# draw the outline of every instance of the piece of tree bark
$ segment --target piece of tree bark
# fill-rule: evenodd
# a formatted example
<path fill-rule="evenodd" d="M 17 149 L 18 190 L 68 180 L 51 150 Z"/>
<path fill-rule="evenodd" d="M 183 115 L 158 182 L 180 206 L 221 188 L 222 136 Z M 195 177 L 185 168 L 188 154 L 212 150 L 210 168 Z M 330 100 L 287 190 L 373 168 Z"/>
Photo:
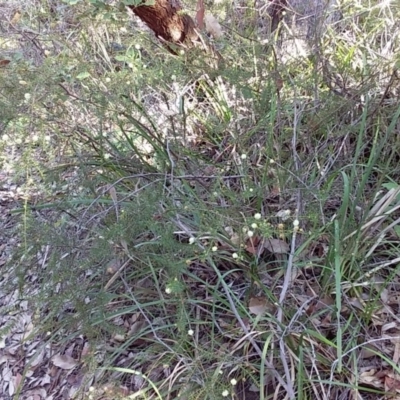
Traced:
<path fill-rule="evenodd" d="M 169 50 L 176 53 L 168 44 L 184 45 L 186 47 L 190 48 L 200 39 L 195 29 L 195 23 L 193 19 L 183 11 L 182 7 L 178 0 L 154 0 L 154 4 L 145 5 L 128 5 L 129 9 L 144 22 L 147 24 L 150 29 L 154 32 L 157 37 L 166 43 Z"/>
<path fill-rule="evenodd" d="M 271 20 L 270 32 L 272 33 L 278 28 L 280 23 L 283 18 L 283 12 L 287 10 L 287 0 L 271 0 L 269 5 L 269 9 L 268 9 Z"/>

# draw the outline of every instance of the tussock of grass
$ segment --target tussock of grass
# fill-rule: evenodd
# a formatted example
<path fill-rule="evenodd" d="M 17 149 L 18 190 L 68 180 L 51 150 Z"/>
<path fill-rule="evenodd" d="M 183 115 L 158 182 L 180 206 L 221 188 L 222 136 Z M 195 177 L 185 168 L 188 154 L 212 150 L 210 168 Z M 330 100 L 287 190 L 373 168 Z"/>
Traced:
<path fill-rule="evenodd" d="M 61 354 L 70 351 L 82 379 L 78 388 L 65 378 L 62 385 L 82 398 L 126 398 L 131 395 L 145 399 L 290 398 L 294 399 L 381 398 L 396 389 L 398 321 L 397 314 L 399 226 L 399 149 L 398 10 L 393 4 L 338 3 L 342 18 L 320 26 L 299 45 L 300 27 L 289 23 L 291 12 L 282 23 L 279 37 L 258 40 L 266 28 L 262 8 L 235 9 L 231 4 L 220 4 L 214 9 L 226 26 L 226 35 L 218 45 L 225 61 L 218 71 L 196 53 L 173 57 L 115 8 L 94 9 L 82 3 L 56 14 L 50 6 L 27 2 L 20 20 L 1 41 L 7 42 L 10 65 L 0 69 L 1 168 L 18 185 L 14 215 L 20 222 L 13 228 L 21 243 L 6 266 L 9 278 L 3 290 L 13 291 L 31 314 L 34 328 L 24 344 L 39 340 Z M 27 366 L 18 395 L 22 399 L 33 385 Z M 25 26 L 40 31 L 41 23 L 47 28 L 40 38 L 22 33 Z M 0 334 L 10 340 L 16 322 L 9 320 Z M 0 302 L 0 310 L 8 311 L 10 306 Z"/>

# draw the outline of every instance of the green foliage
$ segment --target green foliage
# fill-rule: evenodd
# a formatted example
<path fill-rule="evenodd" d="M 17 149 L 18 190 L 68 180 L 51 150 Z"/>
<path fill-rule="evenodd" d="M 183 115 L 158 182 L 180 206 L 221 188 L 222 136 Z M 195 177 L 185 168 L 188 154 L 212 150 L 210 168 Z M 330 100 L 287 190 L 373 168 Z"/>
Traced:
<path fill-rule="evenodd" d="M 0 70 L 1 169 L 18 184 L 14 216 L 21 219 L 18 232 L 21 242 L 6 267 L 13 278 L 6 285 L 12 291 L 17 284 L 38 322 L 36 335 L 50 334 L 51 341 L 59 346 L 82 337 L 104 353 L 103 361 L 92 355 L 87 368 L 101 380 L 127 382 L 130 375 L 144 374 L 145 397 L 218 399 L 235 391 L 232 378 L 245 379 L 237 391 L 258 387 L 260 398 L 269 398 L 277 385 L 267 382 L 272 364 L 285 385 L 280 384 L 283 396 L 293 390 L 299 398 L 311 398 L 321 388 L 332 397 L 344 397 L 343 387 L 364 390 L 348 371 L 358 371 L 364 337 L 375 337 L 374 325 L 398 274 L 399 216 L 399 107 L 397 99 L 396 9 L 384 3 L 369 7 L 362 2 L 339 4 L 343 19 L 328 26 L 299 50 L 299 39 L 293 46 L 293 28 L 282 24 L 279 36 L 267 35 L 265 17 L 251 5 L 244 11 L 224 2 L 213 9 L 228 31 L 216 44 L 224 60 L 219 70 L 212 56 L 199 47 L 174 57 L 134 22 L 129 22 L 123 7 L 139 3 L 126 0 L 112 5 L 104 1 L 65 0 L 64 14 L 55 15 L 47 4 L 42 11 L 31 7 L 32 16 L 45 14 L 45 19 L 22 17 L 24 25 L 37 29 L 44 23 L 47 39 L 25 40 L 23 51 L 15 46 L 11 64 Z M 249 309 L 249 299 L 265 299 L 265 309 L 258 314 Z M 12 323 L 1 330 L 1 335 L 11 335 Z M 289 381 L 289 370 L 296 382 Z"/>

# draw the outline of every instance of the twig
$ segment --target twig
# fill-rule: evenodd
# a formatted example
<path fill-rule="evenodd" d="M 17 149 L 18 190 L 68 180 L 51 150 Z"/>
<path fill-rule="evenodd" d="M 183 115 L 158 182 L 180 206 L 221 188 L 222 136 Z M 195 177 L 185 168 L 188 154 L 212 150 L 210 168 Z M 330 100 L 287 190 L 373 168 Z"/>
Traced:
<path fill-rule="evenodd" d="M 294 257 L 296 249 L 296 230 L 293 230 L 290 252 L 289 256 L 282 289 L 279 299 L 279 306 L 277 316 L 277 322 L 278 320 L 277 328 L 281 336 L 279 341 L 280 353 L 281 359 L 287 380 L 287 382 L 290 382 L 290 373 L 287 361 L 284 339 L 286 330 L 282 330 L 283 310 L 283 305 L 285 301 L 288 290 L 292 280 L 292 274 Z M 299 115 L 295 106 L 294 117 L 294 122 L 292 142 L 293 159 L 294 159 L 296 173 L 300 171 L 300 164 L 296 150 L 297 136 L 297 127 L 299 119 Z M 297 208 L 295 214 L 295 219 L 299 218 L 298 217 L 301 206 L 301 195 L 300 190 L 298 190 L 297 197 Z"/>

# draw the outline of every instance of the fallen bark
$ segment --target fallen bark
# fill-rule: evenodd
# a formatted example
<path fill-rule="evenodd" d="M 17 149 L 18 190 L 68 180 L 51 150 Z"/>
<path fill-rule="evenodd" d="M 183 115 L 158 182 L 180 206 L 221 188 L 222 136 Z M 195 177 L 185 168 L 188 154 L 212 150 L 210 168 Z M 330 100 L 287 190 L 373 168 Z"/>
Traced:
<path fill-rule="evenodd" d="M 195 28 L 196 26 L 194 20 L 187 14 L 183 10 L 181 5 L 178 0 L 154 0 L 153 4 L 135 6 L 130 4 L 128 8 L 145 23 L 155 34 L 160 40 L 166 43 L 170 51 L 175 52 L 168 44 L 183 45 L 188 48 L 192 47 L 200 39 Z"/>

